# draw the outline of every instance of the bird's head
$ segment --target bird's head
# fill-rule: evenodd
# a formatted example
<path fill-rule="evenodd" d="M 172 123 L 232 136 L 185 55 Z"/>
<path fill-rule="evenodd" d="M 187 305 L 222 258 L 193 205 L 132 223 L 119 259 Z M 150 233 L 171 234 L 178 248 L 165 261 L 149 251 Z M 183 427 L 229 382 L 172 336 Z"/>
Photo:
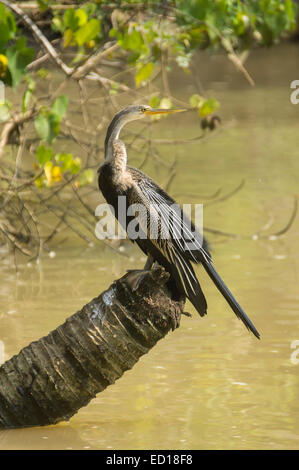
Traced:
<path fill-rule="evenodd" d="M 186 110 L 182 109 L 159 109 L 153 108 L 148 105 L 133 105 L 125 108 L 116 115 L 122 122 L 124 124 L 131 121 L 143 118 L 149 116 L 160 114 L 171 114 L 184 111 Z"/>
<path fill-rule="evenodd" d="M 110 160 L 112 153 L 112 144 L 115 140 L 119 139 L 119 135 L 122 128 L 128 123 L 135 120 L 141 119 L 147 116 L 155 115 L 160 114 L 170 114 L 185 111 L 184 109 L 155 109 L 150 106 L 146 105 L 132 105 L 123 109 L 115 115 L 108 128 L 105 141 L 105 156 L 106 160 Z"/>

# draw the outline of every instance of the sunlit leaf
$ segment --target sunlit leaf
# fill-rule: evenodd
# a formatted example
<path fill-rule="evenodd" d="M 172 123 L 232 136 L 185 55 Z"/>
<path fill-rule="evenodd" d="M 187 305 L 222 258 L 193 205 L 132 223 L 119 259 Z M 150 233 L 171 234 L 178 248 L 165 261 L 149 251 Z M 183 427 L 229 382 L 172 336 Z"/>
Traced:
<path fill-rule="evenodd" d="M 86 169 L 81 173 L 79 178 L 77 181 L 77 185 L 82 186 L 92 183 L 94 178 L 94 173 L 93 169 Z"/>
<path fill-rule="evenodd" d="M 74 31 L 78 28 L 79 24 L 79 17 L 75 15 L 75 9 L 73 8 L 68 8 L 64 13 L 63 18 L 63 22 L 65 27 L 71 29 L 69 30 Z"/>
<path fill-rule="evenodd" d="M 154 64 L 151 62 L 148 63 L 140 68 L 136 74 L 135 77 L 136 86 L 139 86 L 143 81 L 147 81 L 151 76 L 153 72 L 154 68 Z"/>
<path fill-rule="evenodd" d="M 152 96 L 149 101 L 149 105 L 154 108 L 159 108 L 160 104 L 160 100 L 159 96 L 155 95 L 157 96 Z"/>
<path fill-rule="evenodd" d="M 126 50 L 139 51 L 141 50 L 144 44 L 144 40 L 141 33 L 135 29 L 129 32 L 128 31 L 124 32 L 120 37 L 118 34 L 118 41 L 121 47 Z"/>
<path fill-rule="evenodd" d="M 51 72 L 47 69 L 45 68 L 42 68 L 38 69 L 36 73 L 40 78 L 45 79 L 49 77 L 50 73 Z"/>
<path fill-rule="evenodd" d="M 35 118 L 35 120 L 34 122 L 36 130 L 39 136 L 42 140 L 48 140 L 49 132 L 49 124 L 47 116 L 41 113 Z"/>
<path fill-rule="evenodd" d="M 52 181 L 54 182 L 58 182 L 62 180 L 62 176 L 61 169 L 59 166 L 53 166 L 52 171 Z"/>
<path fill-rule="evenodd" d="M 55 114 L 47 112 L 40 112 L 38 116 L 36 117 L 34 122 L 36 130 L 39 136 L 42 140 L 47 141 L 50 145 L 58 135 L 60 131 L 60 117 Z"/>
<path fill-rule="evenodd" d="M 97 8 L 95 3 L 87 3 L 82 6 L 82 7 L 86 13 L 88 17 L 90 17 L 95 13 Z M 98 4 L 99 3 L 101 2 L 98 0 Z"/>
<path fill-rule="evenodd" d="M 69 102 L 69 98 L 65 95 L 60 95 L 54 102 L 52 106 L 52 112 L 54 113 L 61 119 L 63 118 L 66 112 Z"/>
<path fill-rule="evenodd" d="M 294 29 L 296 25 L 296 21 L 295 14 L 296 12 L 294 6 L 295 6 L 293 1 L 291 0 L 285 0 L 285 10 L 288 20 L 290 29 Z"/>
<path fill-rule="evenodd" d="M 52 20 L 51 26 L 54 31 L 58 32 L 63 33 L 64 29 L 65 29 L 64 26 L 63 22 L 61 18 L 57 16 L 55 16 Z"/>
<path fill-rule="evenodd" d="M 78 156 L 76 159 L 75 157 L 72 161 L 69 169 L 72 174 L 77 174 L 81 169 L 81 160 Z"/>
<path fill-rule="evenodd" d="M 81 27 L 75 32 L 74 36 L 78 45 L 81 46 L 86 43 L 94 39 L 99 35 L 100 29 L 100 23 L 98 19 L 91 19 L 88 23 Z"/>
<path fill-rule="evenodd" d="M 0 49 L 2 49 L 4 45 L 15 37 L 16 29 L 16 23 L 13 15 L 1 2 L 0 5 Z"/>
<path fill-rule="evenodd" d="M 189 99 L 190 106 L 194 108 L 196 108 L 200 106 L 204 101 L 204 98 L 198 94 L 193 94 Z"/>
<path fill-rule="evenodd" d="M 172 106 L 172 101 L 168 98 L 165 97 L 161 99 L 160 104 L 160 108 L 163 109 L 170 109 Z"/>
<path fill-rule="evenodd" d="M 39 146 L 36 152 L 36 158 L 40 166 L 44 166 L 43 165 L 51 160 L 53 156 L 53 152 L 51 148 L 46 147 L 45 145 L 40 145 L 42 146 Z"/>
<path fill-rule="evenodd" d="M 23 95 L 22 102 L 22 111 L 24 114 L 27 109 L 30 102 L 30 99 L 32 95 L 32 91 L 29 89 L 27 89 Z"/>
<path fill-rule="evenodd" d="M 95 40 L 92 39 L 92 40 L 86 42 L 86 46 L 90 49 L 94 48 L 96 44 Z"/>
<path fill-rule="evenodd" d="M 62 180 L 62 176 L 61 169 L 59 166 L 54 165 L 52 161 L 49 161 L 45 163 L 44 167 L 44 171 L 47 185 L 50 186 L 54 183 Z"/>
<path fill-rule="evenodd" d="M 60 166 L 62 171 L 64 172 L 68 170 L 72 167 L 73 159 L 73 155 L 70 153 L 59 153 L 55 155 L 55 159 L 57 163 L 59 163 Z"/>
<path fill-rule="evenodd" d="M 75 16 L 78 20 L 78 26 L 80 26 L 80 27 L 86 24 L 88 20 L 88 16 L 87 12 L 83 9 L 79 8 L 80 9 L 75 10 Z"/>
<path fill-rule="evenodd" d="M 199 114 L 201 118 L 205 117 L 218 109 L 220 105 L 218 101 L 216 99 L 212 98 L 206 100 L 200 105 L 199 110 Z"/>
<path fill-rule="evenodd" d="M 50 185 L 52 184 L 52 176 L 53 162 L 49 161 L 45 163 L 44 167 L 44 171 L 46 179 L 47 184 Z"/>
<path fill-rule="evenodd" d="M 46 183 L 45 178 L 42 174 L 42 176 L 35 179 L 35 183 L 36 187 L 40 189 L 44 187 L 45 187 Z"/>
<path fill-rule="evenodd" d="M 71 44 L 73 37 L 73 33 L 71 29 L 69 28 L 65 30 L 63 36 L 63 47 L 66 48 Z"/>

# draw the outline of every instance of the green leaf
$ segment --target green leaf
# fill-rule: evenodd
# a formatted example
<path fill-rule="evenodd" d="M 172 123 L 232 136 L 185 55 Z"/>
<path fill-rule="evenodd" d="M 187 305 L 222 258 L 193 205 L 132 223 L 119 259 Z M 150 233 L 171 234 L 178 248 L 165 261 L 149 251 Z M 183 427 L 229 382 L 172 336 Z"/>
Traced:
<path fill-rule="evenodd" d="M 40 112 L 38 116 L 36 117 L 34 122 L 36 130 L 40 138 L 50 144 L 55 140 L 58 135 L 60 131 L 60 120 L 59 116 L 50 112 Z"/>
<path fill-rule="evenodd" d="M 14 17 L 12 13 L 1 3 L 0 6 L 0 49 L 2 49 L 5 44 L 9 41 L 15 37 L 16 29 L 16 25 Z"/>
<path fill-rule="evenodd" d="M 200 106 L 204 101 L 204 98 L 198 94 L 194 94 L 189 98 L 189 102 L 191 106 L 191 107 L 196 108 Z"/>
<path fill-rule="evenodd" d="M 205 100 L 204 101 L 199 107 L 199 114 L 201 118 L 205 117 L 218 109 L 220 105 L 218 101 L 216 99 L 212 98 Z"/>
<path fill-rule="evenodd" d="M 52 20 L 51 27 L 54 30 L 52 31 L 63 33 L 63 32 L 65 28 L 62 20 L 59 16 L 55 16 Z"/>
<path fill-rule="evenodd" d="M 113 38 L 116 37 L 117 37 L 118 33 L 118 32 L 115 28 L 111 28 L 109 32 L 109 37 Z"/>
<path fill-rule="evenodd" d="M 43 68 L 38 69 L 36 72 L 36 73 L 40 78 L 45 79 L 49 77 L 50 71 L 48 69 L 41 67 Z"/>
<path fill-rule="evenodd" d="M 48 118 L 49 126 L 49 133 L 47 141 L 50 144 L 54 141 L 59 134 L 60 132 L 60 119 L 57 115 L 50 113 Z"/>
<path fill-rule="evenodd" d="M 35 82 L 30 75 L 25 75 L 25 77 L 24 77 L 28 87 L 26 91 L 24 92 L 22 100 L 22 112 L 24 113 L 29 105 L 30 99 L 35 89 Z"/>
<path fill-rule="evenodd" d="M 172 107 L 172 103 L 170 99 L 166 97 L 161 99 L 160 104 L 161 109 L 170 109 Z"/>
<path fill-rule="evenodd" d="M 40 138 L 47 141 L 49 136 L 50 131 L 49 128 L 49 123 L 48 119 L 46 115 L 40 113 L 35 119 L 34 124 L 37 132 Z"/>
<path fill-rule="evenodd" d="M 94 173 L 93 169 L 85 169 L 80 175 L 78 181 L 79 185 L 82 186 L 92 183 L 94 178 Z"/>
<path fill-rule="evenodd" d="M 80 9 L 75 10 L 75 16 L 78 20 L 78 26 L 80 27 L 85 25 L 88 21 L 88 17 L 87 13 L 84 9 L 78 8 Z"/>
<path fill-rule="evenodd" d="M 27 89 L 23 95 L 22 102 L 22 112 L 25 113 L 29 104 L 31 96 L 32 96 L 32 91 L 29 89 Z"/>
<path fill-rule="evenodd" d="M 22 37 L 17 40 L 15 45 L 11 46 L 6 50 L 6 54 L 8 61 L 8 67 L 11 77 L 12 86 L 16 87 L 23 76 L 27 66 L 32 60 L 34 55 L 34 50 L 26 46 L 26 37 Z"/>
<path fill-rule="evenodd" d="M 294 29 L 296 25 L 296 21 L 295 17 L 296 13 L 296 7 L 297 7 L 292 0 L 285 0 L 285 10 L 288 20 L 290 29 Z"/>
<path fill-rule="evenodd" d="M 152 96 L 149 101 L 149 105 L 153 108 L 159 108 L 160 106 L 160 100 L 159 96 L 155 95 L 156 96 Z"/>
<path fill-rule="evenodd" d="M 60 95 L 54 102 L 52 106 L 52 112 L 58 116 L 60 120 L 63 118 L 66 112 L 69 102 L 69 100 L 67 96 L 65 95 Z"/>
<path fill-rule="evenodd" d="M 141 50 L 144 45 L 144 40 L 141 33 L 135 29 L 131 32 L 126 32 L 120 36 L 118 34 L 118 42 L 121 47 L 126 50 L 138 51 L 140 53 Z"/>
<path fill-rule="evenodd" d="M 10 31 L 9 26 L 1 21 L 0 22 L 0 40 L 1 50 L 5 44 L 9 41 L 10 37 Z"/>
<path fill-rule="evenodd" d="M 148 63 L 140 68 L 136 74 L 135 77 L 136 86 L 139 86 L 143 81 L 147 81 L 151 76 L 153 72 L 154 68 L 154 64 L 151 62 Z"/>
<path fill-rule="evenodd" d="M 71 29 L 69 28 L 65 30 L 63 36 L 63 47 L 66 48 L 72 43 L 73 37 L 73 33 Z"/>
<path fill-rule="evenodd" d="M 64 172 L 68 170 L 72 167 L 73 159 L 73 155 L 69 153 L 70 154 L 64 153 L 59 153 L 55 155 L 55 159 L 56 161 L 60 166 L 62 171 Z"/>
<path fill-rule="evenodd" d="M 35 183 L 36 187 L 40 189 L 46 186 L 46 180 L 44 175 L 43 175 L 40 177 L 35 179 Z"/>
<path fill-rule="evenodd" d="M 75 157 L 71 163 L 70 170 L 70 172 L 73 174 L 77 174 L 81 169 L 81 160 L 78 156 L 76 159 Z"/>
<path fill-rule="evenodd" d="M 86 4 L 82 6 L 82 7 L 86 13 L 88 17 L 90 17 L 96 12 L 97 6 L 96 7 L 95 3 L 86 3 Z M 100 3 L 99 1 L 96 3 Z"/>
<path fill-rule="evenodd" d="M 76 41 L 79 46 L 81 46 L 91 40 L 96 38 L 99 34 L 100 30 L 100 23 L 98 19 L 91 19 L 88 23 L 81 27 L 75 32 L 74 36 Z"/>
<path fill-rule="evenodd" d="M 64 12 L 63 19 L 63 23 L 65 27 L 71 29 L 73 32 L 78 28 L 79 24 L 79 17 L 75 15 L 75 9 L 73 8 L 69 8 Z"/>
<path fill-rule="evenodd" d="M 43 145 L 39 146 L 36 152 L 36 158 L 40 166 L 44 166 L 45 164 L 46 163 L 52 160 L 53 154 L 53 153 L 52 149 L 47 147 Z"/>

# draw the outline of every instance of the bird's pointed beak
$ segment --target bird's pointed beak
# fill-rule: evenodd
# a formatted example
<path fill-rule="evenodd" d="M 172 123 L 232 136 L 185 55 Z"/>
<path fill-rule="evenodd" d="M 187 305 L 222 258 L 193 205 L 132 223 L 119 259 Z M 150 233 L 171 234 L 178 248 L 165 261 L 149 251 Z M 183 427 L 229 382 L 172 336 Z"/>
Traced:
<path fill-rule="evenodd" d="M 182 112 L 186 111 L 186 109 L 148 109 L 150 110 L 146 110 L 143 112 L 147 115 L 165 114 L 171 114 L 175 113 Z"/>

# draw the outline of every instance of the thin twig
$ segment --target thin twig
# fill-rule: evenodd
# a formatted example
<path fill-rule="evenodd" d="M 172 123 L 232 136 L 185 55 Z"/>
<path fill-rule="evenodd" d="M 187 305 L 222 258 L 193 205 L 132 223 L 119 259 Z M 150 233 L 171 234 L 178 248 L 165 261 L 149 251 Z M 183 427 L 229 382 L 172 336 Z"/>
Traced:
<path fill-rule="evenodd" d="M 4 150 L 4 149 L 8 142 L 10 136 L 13 131 L 20 125 L 21 125 L 27 121 L 29 121 L 36 113 L 36 108 L 32 107 L 24 113 L 18 113 L 13 116 L 5 123 L 1 133 L 0 140 L 0 159 L 2 155 Z"/>
<path fill-rule="evenodd" d="M 270 235 L 264 236 L 259 236 L 259 238 L 279 237 L 280 236 L 286 233 L 291 227 L 292 226 L 297 214 L 298 210 L 298 197 L 296 194 L 294 197 L 294 205 L 292 213 L 290 218 L 285 227 L 278 231 Z"/>
<path fill-rule="evenodd" d="M 205 207 L 213 205 L 219 202 L 222 202 L 232 197 L 233 196 L 244 187 L 245 183 L 245 180 L 243 179 L 239 185 L 234 189 L 221 197 L 214 199 L 213 200 L 206 203 L 205 202 Z"/>

